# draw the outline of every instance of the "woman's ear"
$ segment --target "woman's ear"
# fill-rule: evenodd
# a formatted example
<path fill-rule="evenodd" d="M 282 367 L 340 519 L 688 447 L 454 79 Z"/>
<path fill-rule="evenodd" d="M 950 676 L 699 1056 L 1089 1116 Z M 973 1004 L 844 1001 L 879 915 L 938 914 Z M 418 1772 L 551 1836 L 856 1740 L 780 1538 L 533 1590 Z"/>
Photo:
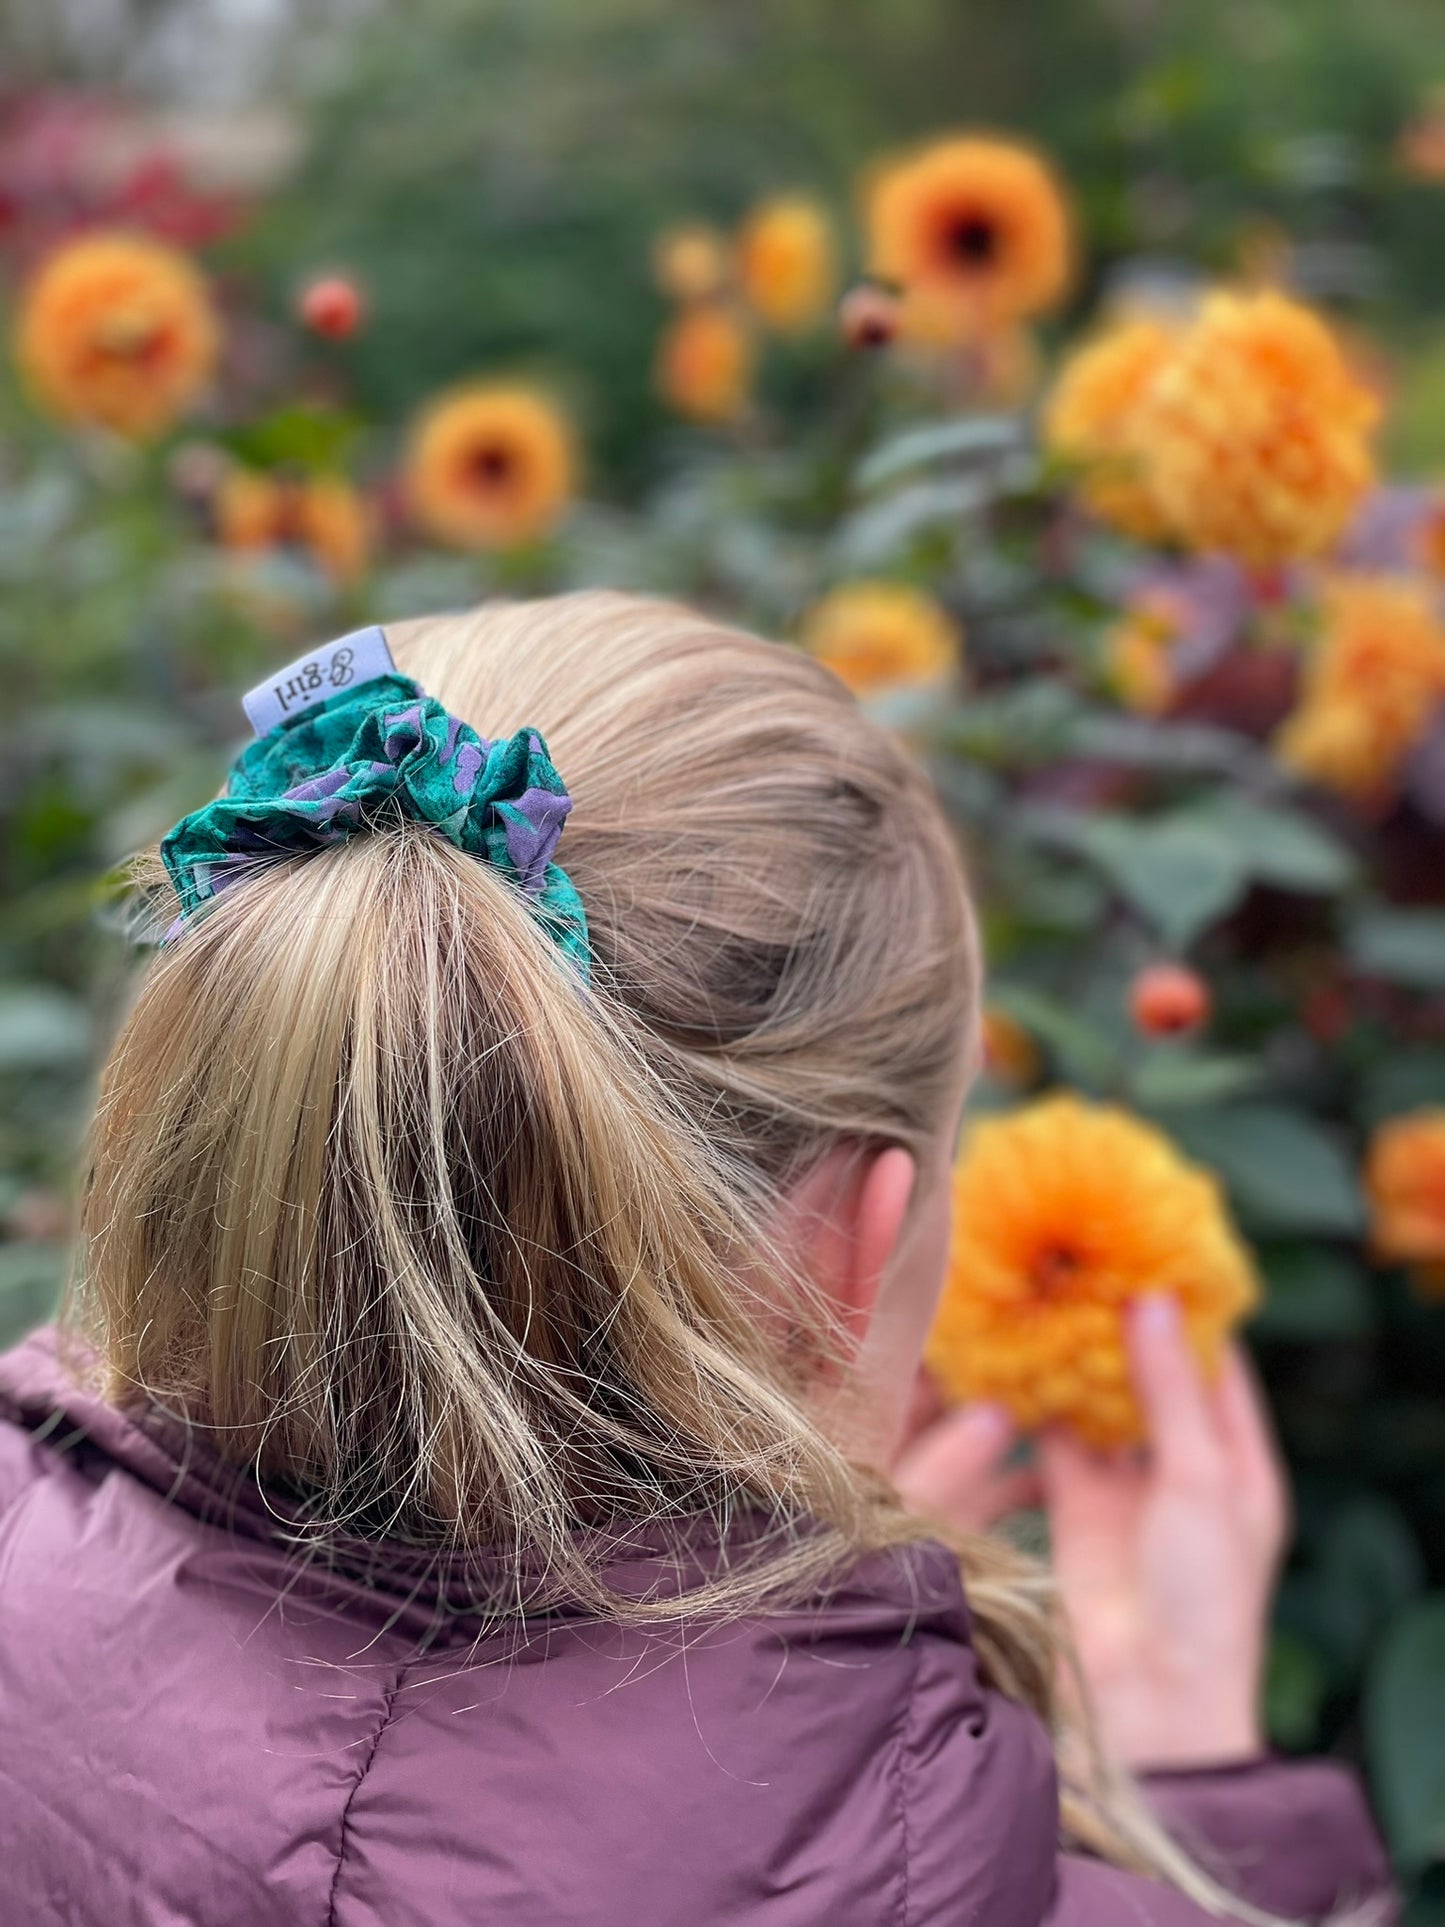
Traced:
<path fill-rule="evenodd" d="M 854 1226 L 853 1272 L 848 1300 L 850 1328 L 860 1343 L 867 1333 L 890 1262 L 897 1250 L 917 1177 L 917 1164 L 912 1154 L 898 1145 L 871 1152 L 863 1166 L 857 1197 Z"/>
<path fill-rule="evenodd" d="M 913 1155 L 902 1147 L 861 1146 L 856 1143 L 835 1147 L 804 1179 L 791 1198 L 796 1255 L 814 1283 L 830 1299 L 854 1345 L 861 1345 L 868 1332 L 888 1266 L 898 1245 L 918 1172 Z"/>

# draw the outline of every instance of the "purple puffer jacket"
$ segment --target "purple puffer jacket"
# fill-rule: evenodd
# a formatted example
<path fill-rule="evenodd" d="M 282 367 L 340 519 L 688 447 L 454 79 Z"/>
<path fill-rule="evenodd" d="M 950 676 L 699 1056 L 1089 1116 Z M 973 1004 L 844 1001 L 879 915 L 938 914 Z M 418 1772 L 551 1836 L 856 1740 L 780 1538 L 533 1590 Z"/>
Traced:
<path fill-rule="evenodd" d="M 298 1571 L 252 1486 L 235 1492 L 203 1450 L 160 1422 L 134 1423 L 68 1387 L 45 1332 L 0 1358 L 0 1921 L 26 1927 L 640 1927 L 1199 1927 L 1210 1917 L 1165 1887 L 1057 1851 L 1055 1771 L 1042 1725 L 981 1685 L 956 1570 L 941 1545 L 873 1562 L 819 1610 L 664 1636 L 559 1619 L 476 1645 L 460 1622 L 418 1659 L 418 1629 L 437 1620 L 438 1592 L 403 1588 L 399 1568 L 374 1585 Z M 1354 1780 L 1336 1765 L 1262 1763 L 1158 1783 L 1170 1819 L 1259 1903 L 1302 1918 L 1387 1889 L 1383 1858 Z"/>

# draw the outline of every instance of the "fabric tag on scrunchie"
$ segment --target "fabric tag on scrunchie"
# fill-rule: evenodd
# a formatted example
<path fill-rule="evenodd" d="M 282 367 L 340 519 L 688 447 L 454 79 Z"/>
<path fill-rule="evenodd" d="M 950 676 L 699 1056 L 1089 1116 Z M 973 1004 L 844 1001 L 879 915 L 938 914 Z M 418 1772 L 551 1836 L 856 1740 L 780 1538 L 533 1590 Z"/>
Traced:
<path fill-rule="evenodd" d="M 314 707 L 339 691 L 397 671 L 382 627 L 375 625 L 350 633 L 292 662 L 249 691 L 242 699 L 242 706 L 258 737 L 277 724 Z"/>

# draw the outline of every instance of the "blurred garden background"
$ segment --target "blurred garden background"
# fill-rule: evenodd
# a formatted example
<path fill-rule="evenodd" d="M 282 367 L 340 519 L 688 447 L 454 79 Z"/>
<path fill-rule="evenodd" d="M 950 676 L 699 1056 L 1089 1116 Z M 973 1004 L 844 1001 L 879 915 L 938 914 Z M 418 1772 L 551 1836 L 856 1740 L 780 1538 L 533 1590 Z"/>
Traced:
<path fill-rule="evenodd" d="M 6 685 L 0 765 L 0 1341 L 48 1313 L 66 1262 L 75 1153 L 98 1058 L 132 969 L 115 866 L 212 793 L 241 739 L 237 692 L 313 642 L 376 619 L 594 583 L 682 595 L 825 657 L 929 758 L 971 858 L 993 969 L 979 1110 L 1021 1112 L 1058 1087 L 1123 1106 L 1220 1179 L 1264 1285 L 1249 1331 L 1295 1478 L 1299 1527 L 1277 1609 L 1267 1702 L 1273 1743 L 1361 1761 L 1421 1926 L 1445 1920 L 1445 24 L 1436 0 L 827 0 L 269 0 L 0 0 L 0 641 Z M 1105 1390 L 1060 1371 L 1036 1390 L 1046 1409 L 1109 1416 Z"/>

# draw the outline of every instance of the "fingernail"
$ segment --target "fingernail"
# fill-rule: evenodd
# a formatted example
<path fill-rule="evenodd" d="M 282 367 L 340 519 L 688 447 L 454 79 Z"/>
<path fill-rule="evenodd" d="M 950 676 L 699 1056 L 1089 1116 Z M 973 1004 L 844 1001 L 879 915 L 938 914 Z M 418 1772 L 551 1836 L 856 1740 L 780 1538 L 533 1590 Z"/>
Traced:
<path fill-rule="evenodd" d="M 1177 1329 L 1179 1317 L 1177 1301 L 1168 1293 L 1147 1293 L 1136 1299 L 1135 1317 L 1140 1330 L 1148 1336 L 1162 1336 L 1173 1333 Z"/>
<path fill-rule="evenodd" d="M 1001 1405 L 984 1402 L 969 1407 L 963 1422 L 982 1444 L 1002 1446 L 1012 1437 L 1015 1429 L 1011 1414 Z"/>

